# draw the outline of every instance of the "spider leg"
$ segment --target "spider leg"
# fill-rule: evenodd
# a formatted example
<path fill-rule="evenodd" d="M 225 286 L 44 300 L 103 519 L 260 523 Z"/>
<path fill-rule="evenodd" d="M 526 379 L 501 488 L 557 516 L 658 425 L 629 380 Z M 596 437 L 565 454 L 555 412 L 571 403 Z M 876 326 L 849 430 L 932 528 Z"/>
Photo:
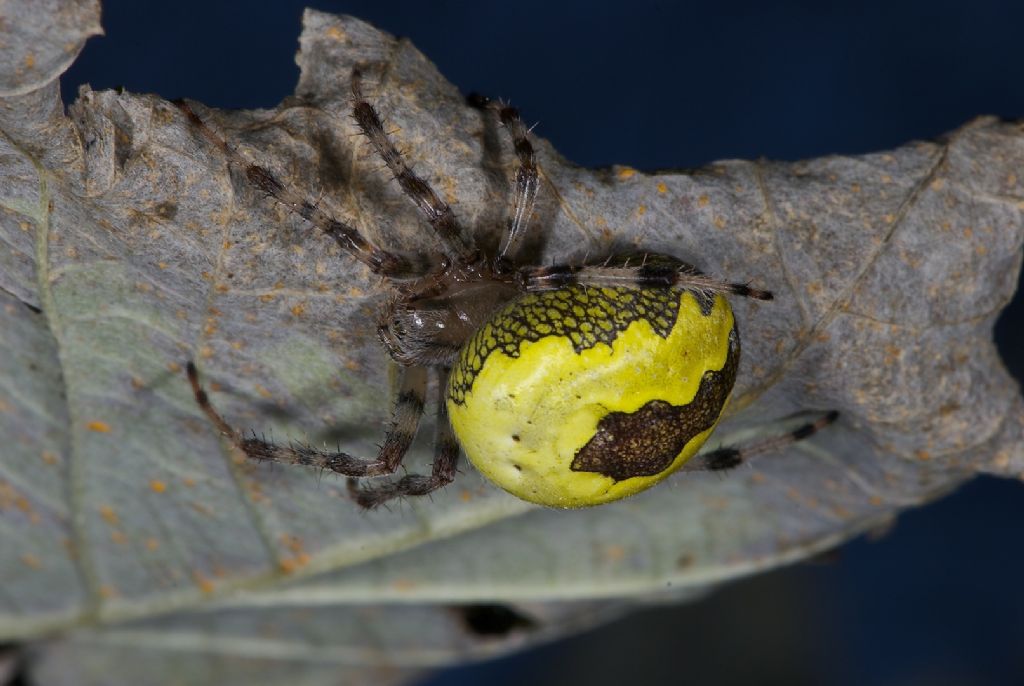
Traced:
<path fill-rule="evenodd" d="M 449 420 L 446 401 L 446 383 L 447 371 L 446 368 L 438 382 L 437 413 L 437 425 L 435 441 L 435 452 L 430 476 L 411 474 L 398 479 L 368 486 L 360 486 L 355 479 L 348 479 L 349 493 L 357 503 L 366 508 L 374 508 L 395 497 L 426 495 L 452 482 L 455 476 L 460 448 Z"/>
<path fill-rule="evenodd" d="M 197 403 L 218 430 L 250 459 L 308 466 L 333 471 L 343 475 L 361 477 L 391 474 L 397 469 L 413 441 L 423 412 L 426 383 L 426 369 L 422 367 L 403 367 L 400 390 L 395 403 L 392 425 L 386 436 L 376 459 L 366 459 L 339 452 L 326 452 L 302 445 L 281 446 L 256 437 L 247 437 L 227 423 L 211 404 L 207 393 L 200 383 L 195 365 L 190 360 L 185 368 Z"/>
<path fill-rule="evenodd" d="M 747 284 L 727 282 L 701 273 L 690 265 L 656 260 L 646 264 L 641 260 L 635 265 L 584 265 L 578 266 L 567 264 L 521 268 L 516 275 L 520 290 L 534 292 L 554 290 L 575 284 L 599 287 L 670 288 L 713 293 L 726 293 L 761 300 L 773 300 L 772 292 L 753 288 Z"/>
<path fill-rule="evenodd" d="M 497 261 L 499 265 L 507 265 L 511 263 L 526 233 L 533 211 L 538 189 L 538 171 L 533 147 L 529 140 L 528 132 L 516 108 L 493 102 L 484 96 L 475 95 L 470 98 L 471 104 L 477 107 L 496 110 L 500 120 L 510 135 L 518 161 L 515 177 L 515 191 L 510 213 L 498 252 Z"/>
<path fill-rule="evenodd" d="M 328 215 L 313 202 L 282 182 L 266 168 L 253 163 L 232 147 L 217 133 L 199 117 L 185 101 L 179 100 L 174 103 L 188 118 L 194 127 L 210 142 L 224 153 L 230 165 L 243 172 L 249 183 L 308 221 L 333 239 L 347 252 L 378 274 L 387 277 L 405 279 L 418 277 L 427 272 L 433 266 L 425 257 L 410 253 L 383 250 L 372 244 L 355 228 Z"/>
<path fill-rule="evenodd" d="M 471 239 L 467 238 L 458 223 L 450 207 L 440 199 L 428 183 L 413 172 L 384 129 L 383 123 L 377 111 L 363 96 L 361 85 L 361 71 L 354 69 L 351 76 L 351 88 L 353 100 L 353 115 L 363 134 L 367 137 L 398 183 L 402 190 L 417 207 L 431 225 L 444 245 L 446 252 L 464 262 L 472 262 L 477 258 L 478 252 Z"/>
<path fill-rule="evenodd" d="M 734 469 L 754 457 L 780 449 L 795 442 L 808 438 L 835 421 L 838 417 L 838 411 L 829 411 L 813 422 L 809 422 L 789 432 L 744 445 L 724 447 L 694 456 L 681 467 L 681 471 L 722 471 Z"/>

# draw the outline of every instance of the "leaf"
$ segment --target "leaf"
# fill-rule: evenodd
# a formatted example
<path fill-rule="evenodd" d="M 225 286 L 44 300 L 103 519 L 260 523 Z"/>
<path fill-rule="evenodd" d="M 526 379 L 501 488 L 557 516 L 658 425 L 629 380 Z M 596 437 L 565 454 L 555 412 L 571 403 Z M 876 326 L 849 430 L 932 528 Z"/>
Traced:
<path fill-rule="evenodd" d="M 697 594 L 722 581 L 812 555 L 953 488 L 977 472 L 1022 474 L 1021 398 L 990 342 L 992 322 L 1012 295 L 1021 261 L 1024 141 L 1020 125 L 979 118 L 936 143 L 915 143 L 887 153 L 785 164 L 726 161 L 696 172 L 645 174 L 624 167 L 595 171 L 573 167 L 542 140 L 535 140 L 543 176 L 529 256 L 539 262 L 598 254 L 622 245 L 677 254 L 711 273 L 773 289 L 774 303 L 735 302 L 745 351 L 732 407 L 713 444 L 779 432 L 787 415 L 805 409 L 839 409 L 842 421 L 812 439 L 725 476 L 682 474 L 638 497 L 587 511 L 539 510 L 495 490 L 467 466 L 455 484 L 433 497 L 370 513 L 358 511 L 335 476 L 238 461 L 196 408 L 180 365 L 192 357 L 215 384 L 214 399 L 231 422 L 287 440 L 326 441 L 371 454 L 388 418 L 389 365 L 375 335 L 375 317 L 387 288 L 325 238 L 253 190 L 169 103 L 153 96 L 85 91 L 65 116 L 53 82 L 0 100 L 0 345 L 13 353 L 0 360 L 0 427 L 7 440 L 0 456 L 0 637 L 42 636 L 59 629 L 135 619 L 141 624 L 82 633 L 39 652 L 38 668 L 55 682 L 78 675 L 68 664 L 125 664 L 126 675 L 171 658 L 161 646 L 216 645 L 222 652 L 193 653 L 188 669 L 207 670 L 204 654 L 238 658 L 240 679 L 251 676 L 252 624 L 290 628 L 285 646 L 319 659 L 357 646 L 342 635 L 324 648 L 319 627 L 376 624 L 386 636 L 408 619 L 406 603 L 468 603 L 499 598 L 520 603 Z M 354 64 L 364 65 L 369 93 L 415 166 L 480 237 L 496 240 L 507 207 L 513 154 L 494 121 L 471 109 L 416 49 L 357 20 L 308 11 L 298 59 L 302 72 L 296 95 L 274 110 L 226 113 L 196 108 L 228 141 L 382 244 L 430 249 L 432 237 L 356 131 L 348 113 L 348 80 Z M 447 660 L 499 648 L 464 635 L 434 607 L 421 621 L 438 623 Z M 545 636 L 585 624 L 569 612 L 544 616 Z M 408 467 L 421 472 L 429 460 L 429 425 Z M 296 608 L 309 612 L 308 621 L 289 621 Z M 357 607 L 379 602 L 371 618 Z"/>
<path fill-rule="evenodd" d="M 6 0 L 0 16 L 0 33 L 3 37 L 0 45 L 0 91 L 0 98 L 26 94 L 52 83 L 72 64 L 88 38 L 104 33 L 99 23 L 100 9 L 99 0 Z"/>
<path fill-rule="evenodd" d="M 79 686 L 153 683 L 154 675 L 168 675 L 169 683 L 205 684 L 210 683 L 328 685 L 341 683 L 400 684 L 428 669 L 449 663 L 454 659 L 478 658 L 513 648 L 520 649 L 566 631 L 577 631 L 620 614 L 624 603 L 539 603 L 523 608 L 523 615 L 504 625 L 500 610 L 479 606 L 474 608 L 410 605 L 343 606 L 323 605 L 274 609 L 249 609 L 191 613 L 133 623 L 127 627 L 79 634 L 75 640 L 44 643 L 32 651 L 35 678 L 41 683 Z"/>

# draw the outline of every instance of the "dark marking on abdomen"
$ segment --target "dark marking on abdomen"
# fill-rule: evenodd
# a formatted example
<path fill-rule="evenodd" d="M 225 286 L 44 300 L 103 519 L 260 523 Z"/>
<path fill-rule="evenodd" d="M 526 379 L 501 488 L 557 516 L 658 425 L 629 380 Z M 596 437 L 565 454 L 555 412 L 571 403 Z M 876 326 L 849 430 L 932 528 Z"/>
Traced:
<path fill-rule="evenodd" d="M 571 471 L 598 473 L 618 481 L 641 476 L 653 476 L 667 469 L 687 444 L 697 435 L 714 426 L 735 382 L 740 350 L 738 333 L 734 326 L 730 334 L 729 351 L 722 369 L 705 372 L 695 397 L 687 405 L 677 406 L 662 400 L 652 400 L 633 412 L 611 412 L 600 420 L 594 436 L 576 454 L 570 466 Z"/>

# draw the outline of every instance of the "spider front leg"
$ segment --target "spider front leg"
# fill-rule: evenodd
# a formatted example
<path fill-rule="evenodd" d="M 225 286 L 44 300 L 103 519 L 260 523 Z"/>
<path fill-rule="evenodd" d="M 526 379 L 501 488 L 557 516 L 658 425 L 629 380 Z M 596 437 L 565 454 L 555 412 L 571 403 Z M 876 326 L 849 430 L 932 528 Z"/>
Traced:
<path fill-rule="evenodd" d="M 391 474 L 399 467 L 415 436 L 423 412 L 428 371 L 422 367 L 403 367 L 400 389 L 394 406 L 393 421 L 376 459 L 365 459 L 342 452 L 325 452 L 303 445 L 281 446 L 254 436 L 248 438 L 225 421 L 213 406 L 205 389 L 201 386 L 195 365 L 190 360 L 186 369 L 196 402 L 219 431 L 250 459 L 306 466 L 328 470 L 350 477 L 367 477 Z M 359 502 L 368 507 L 384 502 L 380 500 L 367 504 Z"/>
<path fill-rule="evenodd" d="M 715 450 L 697 454 L 681 467 L 681 471 L 705 472 L 710 471 L 727 471 L 735 468 L 755 457 L 779 450 L 791 444 L 808 438 L 838 419 L 839 413 L 835 411 L 829 411 L 813 422 L 809 422 L 791 431 L 754 442 L 733 446 L 722 447 Z"/>
<path fill-rule="evenodd" d="M 357 503 L 366 508 L 374 508 L 396 497 L 425 495 L 445 486 L 454 480 L 460 452 L 460 447 L 449 420 L 446 401 L 447 370 L 440 375 L 438 386 L 437 409 L 437 420 L 435 442 L 435 452 L 430 475 L 407 475 L 397 480 L 368 486 L 360 486 L 358 480 L 350 478 L 348 482 L 349 492 Z"/>
<path fill-rule="evenodd" d="M 351 89 L 353 101 L 353 117 L 363 133 L 367 137 L 406 195 L 417 207 L 434 229 L 449 255 L 463 262 L 472 262 L 477 258 L 478 252 L 471 238 L 467 237 L 459 225 L 450 207 L 442 201 L 428 183 L 413 172 L 398 149 L 385 131 L 381 117 L 373 106 L 363 95 L 361 73 L 358 68 L 351 72 Z"/>
<path fill-rule="evenodd" d="M 282 182 L 268 169 L 251 161 L 229 144 L 194 112 L 189 104 L 181 99 L 174 103 L 186 116 L 197 131 L 224 154 L 229 165 L 244 173 L 250 184 L 314 225 L 338 243 L 340 247 L 381 276 L 399 279 L 408 279 L 422 276 L 435 266 L 435 261 L 425 256 L 413 253 L 381 249 L 369 241 L 355 228 L 327 214 L 313 202 Z"/>
<path fill-rule="evenodd" d="M 515 175 L 515 189 L 511 208 L 497 256 L 497 264 L 502 265 L 511 264 L 529 225 L 536 199 L 539 183 L 538 171 L 533 147 L 529 139 L 528 130 L 524 124 L 517 109 L 501 103 L 495 103 L 485 96 L 474 94 L 469 97 L 470 104 L 477 108 L 497 111 L 500 120 L 510 135 L 518 160 L 518 165 Z"/>

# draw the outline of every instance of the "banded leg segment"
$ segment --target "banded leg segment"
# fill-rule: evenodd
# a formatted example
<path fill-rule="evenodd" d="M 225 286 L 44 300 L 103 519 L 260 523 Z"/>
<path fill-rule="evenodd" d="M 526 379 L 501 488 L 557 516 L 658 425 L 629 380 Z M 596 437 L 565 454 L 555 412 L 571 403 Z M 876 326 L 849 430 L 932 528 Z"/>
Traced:
<path fill-rule="evenodd" d="M 366 508 L 374 508 L 396 497 L 426 495 L 452 482 L 455 476 L 460 449 L 448 416 L 446 400 L 447 378 L 447 369 L 438 379 L 437 406 L 437 426 L 435 440 L 435 452 L 430 475 L 409 474 L 399 479 L 380 484 L 361 486 L 354 478 L 348 481 L 349 491 L 354 500 L 360 505 Z"/>
<path fill-rule="evenodd" d="M 671 288 L 713 293 L 731 294 L 761 300 L 773 300 L 772 292 L 753 288 L 749 284 L 728 282 L 703 274 L 693 267 L 684 263 L 670 263 L 662 258 L 648 262 L 643 258 L 638 258 L 635 265 L 571 265 L 567 264 L 522 268 L 517 273 L 517 283 L 524 292 L 536 292 L 554 290 L 575 284 L 597 287 L 652 288 Z"/>
<path fill-rule="evenodd" d="M 418 208 L 433 228 L 449 255 L 465 262 L 475 261 L 477 250 L 471 239 L 465 236 L 449 206 L 440 199 L 428 183 L 413 172 L 384 129 L 383 123 L 377 111 L 363 96 L 361 84 L 361 71 L 354 69 L 351 76 L 351 88 L 353 100 L 353 115 L 362 132 L 370 141 L 378 155 L 384 162 L 406 195 Z"/>
<path fill-rule="evenodd" d="M 393 473 L 397 469 L 415 437 L 423 411 L 427 377 L 425 367 L 403 367 L 399 393 L 395 404 L 392 424 L 375 459 L 365 459 L 342 452 L 327 452 L 301 445 L 281 446 L 254 436 L 248 438 L 225 421 L 212 405 L 207 393 L 200 383 L 195 365 L 190 360 L 186 369 L 196 402 L 219 431 L 250 459 L 306 466 L 333 471 L 346 476 L 356 477 L 379 476 Z"/>
<path fill-rule="evenodd" d="M 433 265 L 426 257 L 412 253 L 383 250 L 372 244 L 355 228 L 327 214 L 313 202 L 279 180 L 274 174 L 264 167 L 253 163 L 232 147 L 197 115 L 185 101 L 179 100 L 174 103 L 186 115 L 193 126 L 210 142 L 224 153 L 230 165 L 243 172 L 249 183 L 277 201 L 318 228 L 337 242 L 341 248 L 378 274 L 388 277 L 402 279 L 416 278 L 428 272 Z"/>
<path fill-rule="evenodd" d="M 538 171 L 533 147 L 529 139 L 528 132 L 516 108 L 493 102 L 485 96 L 472 95 L 469 102 L 475 107 L 496 111 L 503 125 L 510 135 L 514 150 L 518 158 L 518 164 L 515 175 L 515 187 L 512 205 L 498 252 L 498 265 L 510 264 L 514 257 L 526 233 L 534 208 L 539 184 Z"/>
<path fill-rule="evenodd" d="M 815 421 L 806 423 L 794 430 L 744 445 L 725 447 L 694 456 L 681 467 L 681 471 L 693 471 L 698 472 L 731 470 L 757 456 L 779 450 L 791 444 L 807 438 L 836 421 L 839 415 L 838 411 L 829 411 Z"/>

